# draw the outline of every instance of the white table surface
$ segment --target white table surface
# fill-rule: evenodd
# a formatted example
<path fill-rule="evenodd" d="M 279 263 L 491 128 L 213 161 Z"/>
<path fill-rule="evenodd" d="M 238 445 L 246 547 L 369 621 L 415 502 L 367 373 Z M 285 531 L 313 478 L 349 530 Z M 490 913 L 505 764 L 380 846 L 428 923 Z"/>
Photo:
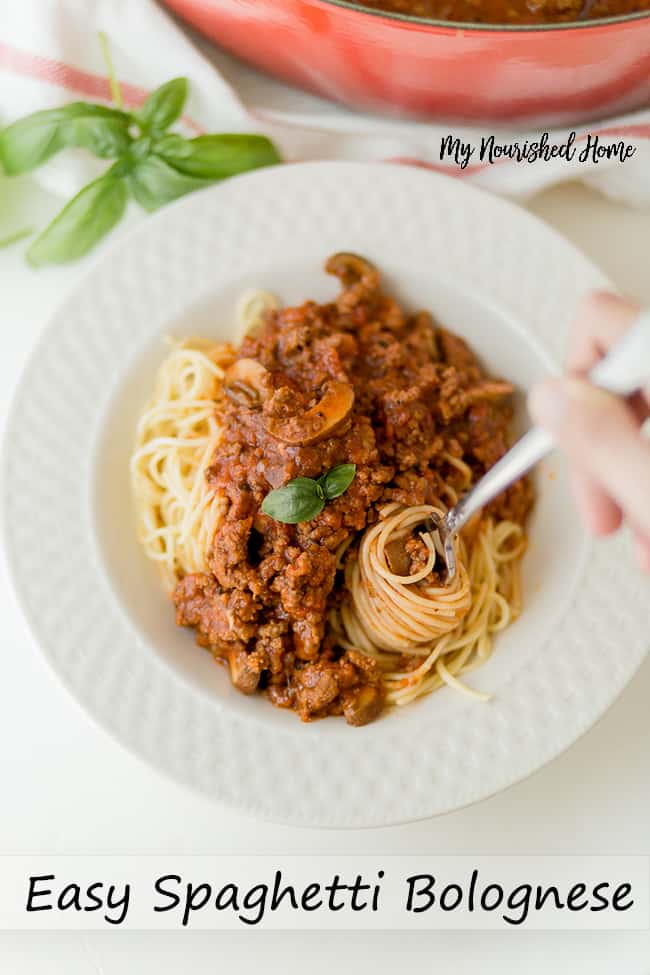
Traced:
<path fill-rule="evenodd" d="M 53 677 L 28 633 L 12 597 L 3 564 L 0 579 L 0 638 L 4 668 L 0 688 L 0 852 L 103 853 L 305 853 L 650 854 L 650 666 L 648 662 L 602 721 L 562 757 L 520 785 L 474 807 L 433 820 L 387 829 L 347 832 L 312 831 L 259 823 L 196 795 L 157 774 L 113 742 L 89 720 Z M 440 934 L 409 936 L 407 950 L 401 934 L 295 935 L 246 932 L 225 935 L 109 933 L 30 936 L 0 933 L 0 971 L 18 975 L 83 975 L 260 970 L 290 973 L 308 968 L 317 975 L 343 966 L 345 970 L 384 972 L 406 963 L 412 971 L 506 973 L 570 973 L 646 975 L 650 972 L 650 934 L 537 934 L 515 931 L 504 934 Z M 574 184 L 549 191 L 532 201 L 530 208 L 576 243 L 606 271 L 621 290 L 650 304 L 650 212 L 636 212 L 609 202 Z M 36 273 L 25 267 L 19 246 L 0 252 L 0 424 L 4 419 L 20 369 L 52 307 L 78 278 L 80 266 Z M 10 209 L 41 224 L 57 203 L 29 181 L 11 183 Z M 228 73 L 249 97 L 255 89 L 256 75 L 225 61 Z M 277 107 L 287 95 L 282 86 L 266 83 L 262 89 L 268 104 Z M 6 206 L 7 184 L 0 185 L 0 204 Z"/>

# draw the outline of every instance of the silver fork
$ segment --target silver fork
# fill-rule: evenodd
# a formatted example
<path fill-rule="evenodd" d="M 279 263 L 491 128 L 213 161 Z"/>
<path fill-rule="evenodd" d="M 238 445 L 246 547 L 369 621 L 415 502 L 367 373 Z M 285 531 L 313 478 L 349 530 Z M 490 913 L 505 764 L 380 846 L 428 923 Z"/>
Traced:
<path fill-rule="evenodd" d="M 430 518 L 426 528 L 441 542 L 436 547 L 443 555 L 447 571 L 447 581 L 451 581 L 457 572 L 453 544 L 454 537 L 474 514 L 483 508 L 499 494 L 529 470 L 554 448 L 554 440 L 545 430 L 533 427 L 512 447 L 442 519 Z M 602 360 L 594 366 L 588 375 L 589 383 L 618 395 L 629 396 L 650 381 L 650 308 L 642 311 L 636 323 Z"/>

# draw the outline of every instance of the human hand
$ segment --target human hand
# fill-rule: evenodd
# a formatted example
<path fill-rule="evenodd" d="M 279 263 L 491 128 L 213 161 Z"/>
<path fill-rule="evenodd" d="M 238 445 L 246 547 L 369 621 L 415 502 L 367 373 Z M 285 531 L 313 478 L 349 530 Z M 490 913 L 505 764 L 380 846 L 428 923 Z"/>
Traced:
<path fill-rule="evenodd" d="M 615 533 L 625 517 L 634 531 L 637 558 L 642 568 L 650 573 L 650 440 L 642 434 L 641 427 L 650 414 L 650 387 L 626 400 L 596 388 L 581 377 L 621 338 L 638 316 L 639 307 L 608 293 L 593 293 L 581 304 L 572 333 L 567 364 L 568 376 L 544 380 L 530 391 L 528 403 L 530 412 L 536 423 L 548 430 L 569 457 L 574 495 L 585 525 L 595 536 Z"/>

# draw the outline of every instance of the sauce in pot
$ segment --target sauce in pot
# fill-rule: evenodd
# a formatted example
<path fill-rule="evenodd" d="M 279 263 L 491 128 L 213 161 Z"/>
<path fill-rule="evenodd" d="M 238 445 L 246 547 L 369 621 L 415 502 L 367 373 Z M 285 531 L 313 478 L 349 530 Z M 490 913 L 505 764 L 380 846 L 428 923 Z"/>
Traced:
<path fill-rule="evenodd" d="M 493 24 L 538 24 L 568 22 L 630 14 L 650 9 L 650 0 L 363 0 L 364 6 L 399 14 L 439 20 Z"/>

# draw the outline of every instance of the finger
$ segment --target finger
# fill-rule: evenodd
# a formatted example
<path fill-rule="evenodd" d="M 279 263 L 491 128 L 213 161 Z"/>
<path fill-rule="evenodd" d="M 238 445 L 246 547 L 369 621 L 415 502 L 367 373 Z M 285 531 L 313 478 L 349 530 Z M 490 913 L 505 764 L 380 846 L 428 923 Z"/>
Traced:
<path fill-rule="evenodd" d="M 627 301 L 614 294 L 606 292 L 592 292 L 582 301 L 578 309 L 569 345 L 567 366 L 571 371 L 583 373 L 588 371 L 623 335 L 630 327 L 641 310 L 637 304 Z"/>
<path fill-rule="evenodd" d="M 535 421 L 551 432 L 559 445 L 565 449 L 573 463 L 588 473 L 623 510 L 645 535 L 650 536 L 650 447 L 641 434 L 635 417 L 625 402 L 581 380 L 569 378 L 547 380 L 533 388 L 529 397 L 529 409 Z"/>
<path fill-rule="evenodd" d="M 634 323 L 640 312 L 640 306 L 609 292 L 593 292 L 583 299 L 578 309 L 568 348 L 567 365 L 569 372 L 583 375 L 618 342 Z M 647 417 L 650 404 L 650 387 L 634 395 L 632 402 L 640 420 Z"/>
<path fill-rule="evenodd" d="M 593 535 L 607 535 L 617 531 L 622 522 L 623 515 L 619 506 L 606 492 L 594 478 L 581 469 L 573 469 L 571 477 L 573 491 L 577 506 L 586 527 Z"/>

